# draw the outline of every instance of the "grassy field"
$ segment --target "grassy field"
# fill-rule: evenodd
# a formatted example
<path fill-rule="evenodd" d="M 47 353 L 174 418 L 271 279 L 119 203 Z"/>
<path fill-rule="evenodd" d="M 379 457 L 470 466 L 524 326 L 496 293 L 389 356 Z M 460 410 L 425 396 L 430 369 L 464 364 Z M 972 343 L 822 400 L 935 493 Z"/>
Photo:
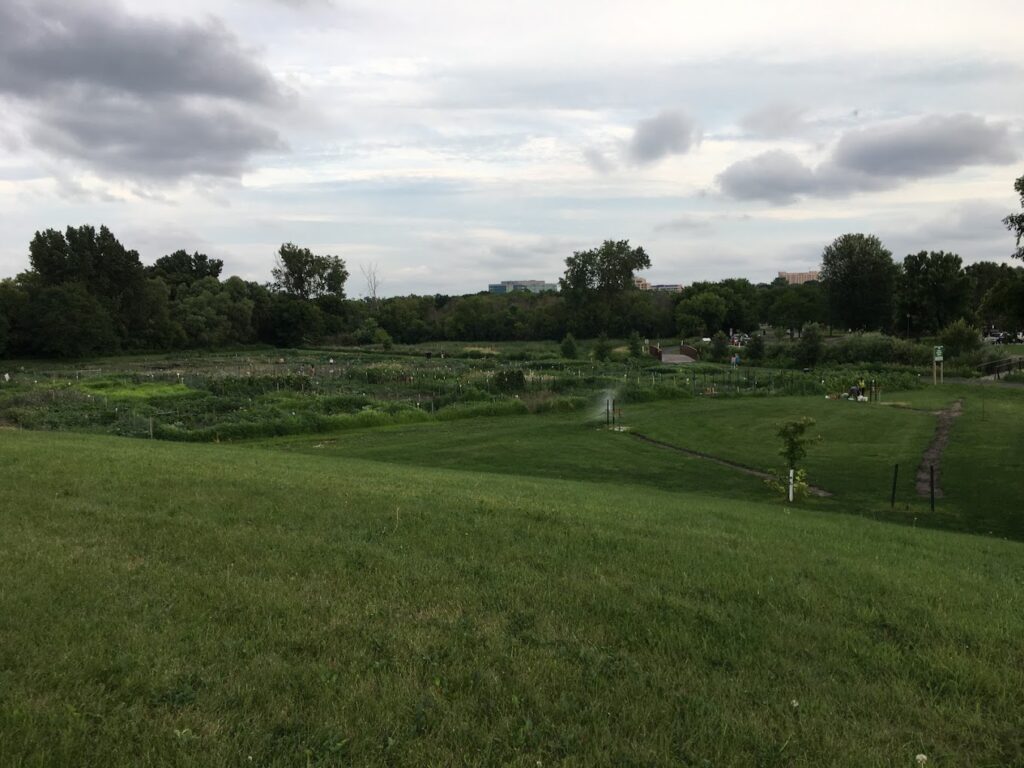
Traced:
<path fill-rule="evenodd" d="M 847 515 L 626 484 L 515 476 L 229 446 L 186 445 L 95 436 L 5 431 L 0 446 L 0 764 L 6 766 L 453 765 L 913 766 L 916 753 L 927 754 L 930 766 L 1012 766 L 1024 763 L 1024 550 L 1021 543 L 885 524 Z M 543 441 L 536 450 L 553 454 L 562 447 Z"/>
<path fill-rule="evenodd" d="M 441 360 L 411 348 L 392 355 L 314 351 L 101 361 L 97 368 L 19 369 L 0 399 L 0 766 L 624 765 L 629 766 L 912 766 L 921 752 L 932 766 L 1024 766 L 1024 388 L 982 383 L 919 387 L 916 372 L 891 370 L 881 405 L 824 398 L 860 376 L 847 369 L 809 374 L 704 367 L 667 370 L 546 360 L 550 348 L 471 349 L 453 344 Z M 780 470 L 778 425 L 807 415 L 816 421 L 806 466 L 811 482 L 832 494 L 789 507 L 753 473 Z M 944 408 L 962 402 L 941 461 L 942 496 L 934 513 L 914 488 L 914 474 Z M 613 395 L 622 409 L 622 432 L 604 429 L 604 401 Z M 900 466 L 895 510 L 888 499 L 895 463 Z M 751 472 L 688 454 L 688 449 L 737 463 Z"/>
<path fill-rule="evenodd" d="M 662 442 L 736 462 L 763 471 L 783 471 L 776 432 L 781 421 L 807 416 L 815 419 L 814 435 L 821 440 L 810 446 L 806 465 L 811 482 L 834 494 L 832 498 L 807 500 L 806 504 L 815 509 L 863 515 L 871 518 L 1024 540 L 1024 390 L 972 385 L 948 385 L 887 395 L 881 404 L 865 404 L 811 397 L 692 398 L 623 405 L 622 418 L 630 432 L 607 432 L 598 399 L 588 412 L 542 416 L 490 418 L 454 423 L 425 423 L 319 436 L 299 436 L 268 441 L 265 445 L 313 455 L 364 458 L 397 464 L 472 470 L 689 491 L 742 500 L 772 499 L 762 480 L 701 459 L 641 442 L 634 435 L 642 434 Z M 932 513 L 928 500 L 915 492 L 915 473 L 936 428 L 936 411 L 961 400 L 965 410 L 955 423 L 939 476 L 943 496 Z M 890 503 L 894 465 L 899 464 L 895 509 Z"/>

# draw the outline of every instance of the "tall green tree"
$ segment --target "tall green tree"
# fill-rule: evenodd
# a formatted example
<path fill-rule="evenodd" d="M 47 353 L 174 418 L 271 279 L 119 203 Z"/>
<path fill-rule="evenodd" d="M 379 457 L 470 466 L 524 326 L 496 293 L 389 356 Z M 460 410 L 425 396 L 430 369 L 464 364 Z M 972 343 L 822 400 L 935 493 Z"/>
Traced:
<path fill-rule="evenodd" d="M 41 285 L 33 296 L 31 313 L 25 320 L 29 341 L 27 352 L 50 357 L 74 358 L 99 353 L 109 353 L 117 350 L 119 341 L 111 316 L 97 298 L 84 284 L 75 282 L 64 282 L 58 285 Z"/>
<path fill-rule="evenodd" d="M 1024 212 L 1021 213 L 1008 215 L 1003 221 L 1006 227 L 1015 235 L 1017 248 L 1013 256 L 1017 258 L 1024 259 L 1024 229 Z M 1014 186 L 1015 191 L 1020 195 L 1022 208 L 1024 208 L 1024 175 L 1016 179 Z"/>
<path fill-rule="evenodd" d="M 634 280 L 635 272 L 651 267 L 650 258 L 642 247 L 631 248 L 628 240 L 615 241 L 606 239 L 600 247 L 584 251 L 577 251 L 565 260 L 566 270 L 560 281 L 560 288 L 570 314 L 570 323 L 573 331 L 583 335 L 593 335 L 600 331 L 619 330 L 615 321 L 623 295 L 636 290 Z"/>
<path fill-rule="evenodd" d="M 1024 329 L 1024 269 L 1017 268 L 1011 270 L 986 293 L 979 314 L 984 317 L 990 325 L 1005 330 L 1017 330 Z"/>
<path fill-rule="evenodd" d="M 729 307 L 726 299 L 721 296 L 716 289 L 708 288 L 684 296 L 677 305 L 676 316 L 678 327 L 683 336 L 711 334 L 722 330 Z"/>
<path fill-rule="evenodd" d="M 826 292 L 832 324 L 856 330 L 888 330 L 892 324 L 897 271 L 890 252 L 874 235 L 846 234 L 836 239 L 823 250 L 820 278 Z"/>
<path fill-rule="evenodd" d="M 151 315 L 162 311 L 159 302 L 153 303 L 154 294 L 151 286 L 147 286 L 146 275 L 137 251 L 125 248 L 107 227 L 102 226 L 97 230 L 89 224 L 77 227 L 68 227 L 64 233 L 51 229 L 36 233 L 28 248 L 32 274 L 36 277 L 31 284 L 41 287 L 57 287 L 74 284 L 90 295 L 109 316 L 115 336 L 121 346 L 130 348 L 143 346 L 147 336 L 162 320 Z M 97 343 L 106 349 L 106 339 L 98 339 Z M 55 328 L 51 323 L 45 328 Z M 70 292 L 77 296 L 77 290 Z"/>
<path fill-rule="evenodd" d="M 969 305 L 970 313 L 974 315 L 979 325 L 984 326 L 993 325 L 994 319 L 984 316 L 983 307 L 986 295 L 1000 282 L 1012 277 L 1014 270 L 1011 266 L 990 261 L 982 261 L 966 266 L 964 271 L 968 279 L 970 288 Z"/>
<path fill-rule="evenodd" d="M 187 287 L 198 281 L 209 277 L 219 278 L 223 268 L 223 261 L 219 259 L 211 259 L 207 255 L 197 252 L 190 254 L 184 250 L 178 250 L 157 260 L 147 271 L 150 275 L 161 279 L 169 286 L 174 296 L 180 287 Z"/>
<path fill-rule="evenodd" d="M 958 255 L 944 252 L 922 252 L 905 256 L 898 278 L 898 301 L 896 315 L 896 328 L 905 328 L 912 333 L 935 333 L 966 313 L 971 291 L 970 281 L 963 269 L 961 259 Z"/>
<path fill-rule="evenodd" d="M 313 254 L 308 248 L 302 248 L 292 243 L 284 243 L 280 248 L 272 271 L 274 290 L 301 299 L 314 299 L 328 294 L 343 298 L 345 284 L 349 275 L 344 260 L 337 256 Z"/>

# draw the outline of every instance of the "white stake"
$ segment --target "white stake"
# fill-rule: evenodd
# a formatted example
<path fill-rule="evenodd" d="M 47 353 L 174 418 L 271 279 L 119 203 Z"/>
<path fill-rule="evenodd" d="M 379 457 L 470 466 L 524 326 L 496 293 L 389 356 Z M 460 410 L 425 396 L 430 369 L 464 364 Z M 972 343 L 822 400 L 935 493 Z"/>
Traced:
<path fill-rule="evenodd" d="M 789 502 L 792 503 L 794 499 L 794 469 L 791 468 L 789 471 L 789 490 L 788 494 Z"/>

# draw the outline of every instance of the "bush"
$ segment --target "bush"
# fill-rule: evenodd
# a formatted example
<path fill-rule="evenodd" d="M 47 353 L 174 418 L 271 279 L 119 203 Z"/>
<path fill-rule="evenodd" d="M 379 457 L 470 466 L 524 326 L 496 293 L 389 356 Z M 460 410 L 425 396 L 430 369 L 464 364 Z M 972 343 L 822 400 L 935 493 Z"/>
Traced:
<path fill-rule="evenodd" d="M 717 331 L 712 339 L 711 348 L 711 356 L 714 361 L 719 362 L 723 362 L 728 354 L 728 339 L 723 331 Z"/>
<path fill-rule="evenodd" d="M 575 338 L 568 332 L 561 342 L 560 349 L 562 357 L 569 359 L 576 359 L 578 355 L 578 350 Z"/>
<path fill-rule="evenodd" d="M 950 357 L 956 357 L 977 350 L 982 344 L 979 331 L 962 318 L 947 326 L 940 335 L 941 344 L 945 347 L 945 356 Z"/>
<path fill-rule="evenodd" d="M 797 365 L 803 367 L 814 367 L 822 357 L 824 346 L 823 338 L 820 326 L 811 322 L 803 327 L 800 338 L 795 346 L 794 352 Z"/>
<path fill-rule="evenodd" d="M 745 351 L 746 357 L 753 362 L 759 362 L 764 359 L 766 349 L 763 335 L 757 332 L 750 340 L 746 346 Z"/>
<path fill-rule="evenodd" d="M 602 333 L 595 341 L 592 352 L 594 359 L 598 361 L 605 362 L 610 359 L 612 347 L 610 342 L 606 334 Z"/>
<path fill-rule="evenodd" d="M 496 390 L 502 392 L 518 392 L 523 391 L 526 387 L 525 375 L 521 369 L 504 369 L 496 372 L 493 379 L 494 385 Z"/>
<path fill-rule="evenodd" d="M 379 328 L 374 332 L 373 341 L 376 344 L 381 345 L 384 350 L 391 350 L 393 345 L 392 337 L 390 335 L 384 328 Z"/>
<path fill-rule="evenodd" d="M 638 358 L 643 356 L 643 346 L 641 338 L 637 331 L 633 330 L 630 335 L 628 341 L 629 352 L 631 357 Z"/>

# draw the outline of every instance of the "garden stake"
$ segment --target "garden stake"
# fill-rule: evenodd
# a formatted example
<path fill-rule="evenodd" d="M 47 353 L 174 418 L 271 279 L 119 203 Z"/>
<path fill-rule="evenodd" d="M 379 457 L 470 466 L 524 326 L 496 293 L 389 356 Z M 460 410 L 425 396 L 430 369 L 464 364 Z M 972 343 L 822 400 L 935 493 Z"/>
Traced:
<path fill-rule="evenodd" d="M 897 462 L 894 466 L 894 470 L 892 486 L 891 497 L 891 509 L 894 509 L 899 465 Z"/>

